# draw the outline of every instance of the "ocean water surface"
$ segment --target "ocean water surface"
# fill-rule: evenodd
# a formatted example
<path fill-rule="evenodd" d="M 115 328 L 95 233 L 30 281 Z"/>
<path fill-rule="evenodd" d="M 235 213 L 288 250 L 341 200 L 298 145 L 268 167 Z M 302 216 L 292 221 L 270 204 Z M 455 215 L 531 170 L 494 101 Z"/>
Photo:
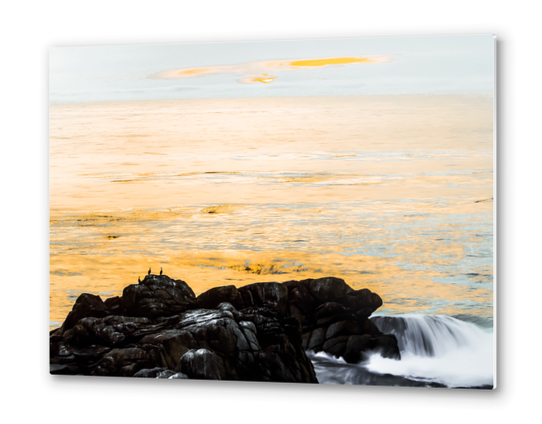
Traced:
<path fill-rule="evenodd" d="M 492 340 L 494 283 L 493 272 L 493 96 L 486 94 L 336 96 L 209 99 L 78 103 L 50 105 L 50 328 L 60 326 L 78 296 L 85 291 L 103 298 L 120 295 L 126 285 L 136 283 L 150 269 L 187 282 L 197 294 L 220 285 L 337 276 L 356 289 L 365 287 L 381 295 L 384 303 L 377 316 L 447 316 L 460 321 L 466 334 L 475 326 Z M 406 350 L 410 373 L 373 357 L 364 367 L 376 373 L 384 367 L 411 381 L 418 371 L 427 376 L 423 384 L 443 384 L 450 387 L 488 385 L 487 378 L 474 381 L 443 381 L 431 378 L 431 370 L 419 371 Z M 317 372 L 321 363 L 340 370 L 342 365 L 331 358 L 314 357 Z M 486 343 L 479 350 L 490 361 Z M 341 382 L 358 381 L 350 375 Z"/>

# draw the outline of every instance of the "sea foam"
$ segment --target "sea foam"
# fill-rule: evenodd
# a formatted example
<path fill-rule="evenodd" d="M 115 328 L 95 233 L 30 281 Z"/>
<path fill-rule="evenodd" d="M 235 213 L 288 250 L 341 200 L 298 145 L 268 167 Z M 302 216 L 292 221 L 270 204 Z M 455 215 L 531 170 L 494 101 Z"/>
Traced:
<path fill-rule="evenodd" d="M 323 353 L 309 354 L 314 364 L 320 383 L 339 384 L 359 384 L 417 386 L 430 386 L 456 388 L 465 387 L 491 388 L 494 384 L 493 329 L 482 329 L 476 325 L 447 316 L 419 315 L 404 315 L 389 317 L 373 317 L 372 320 L 382 332 L 396 335 L 401 352 L 401 360 L 384 358 L 378 353 L 370 354 L 366 360 L 358 364 L 348 364 L 341 358 L 336 358 Z"/>

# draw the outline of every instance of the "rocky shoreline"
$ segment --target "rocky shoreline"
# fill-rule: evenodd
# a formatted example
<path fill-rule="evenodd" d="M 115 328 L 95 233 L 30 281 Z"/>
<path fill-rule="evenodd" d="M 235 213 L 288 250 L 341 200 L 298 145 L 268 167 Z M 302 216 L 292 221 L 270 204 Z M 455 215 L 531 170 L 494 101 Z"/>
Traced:
<path fill-rule="evenodd" d="M 80 295 L 61 327 L 50 332 L 50 374 L 118 376 L 162 378 L 234 380 L 318 383 L 314 368 L 305 351 L 323 351 L 356 364 L 369 352 L 379 351 L 383 357 L 400 359 L 396 336 L 383 334 L 368 318 L 382 303 L 381 297 L 367 289 L 354 290 L 341 279 L 333 277 L 297 281 L 257 283 L 238 288 L 232 285 L 213 288 L 196 297 L 191 288 L 182 280 L 174 280 L 164 275 L 148 275 L 140 283 L 127 286 L 122 295 L 102 301 L 99 296 L 86 293 Z"/>

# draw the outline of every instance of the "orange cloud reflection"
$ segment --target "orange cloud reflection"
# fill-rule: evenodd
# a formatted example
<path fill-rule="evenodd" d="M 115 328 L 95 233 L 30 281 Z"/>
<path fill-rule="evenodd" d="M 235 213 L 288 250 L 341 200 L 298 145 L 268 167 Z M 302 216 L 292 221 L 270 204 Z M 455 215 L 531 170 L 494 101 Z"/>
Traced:
<path fill-rule="evenodd" d="M 188 69 L 178 70 L 177 75 L 181 76 L 198 75 L 203 74 L 210 73 L 214 72 L 213 68 L 191 68 L 193 69 Z"/>
<path fill-rule="evenodd" d="M 250 84 L 256 82 L 266 83 L 270 83 L 279 77 L 270 76 L 267 74 L 261 74 L 263 75 L 247 78 L 243 78 L 238 80 L 238 82 L 245 84 Z"/>
<path fill-rule="evenodd" d="M 372 58 L 342 57 L 336 58 L 313 59 L 301 60 L 297 60 L 279 63 L 281 64 L 278 66 L 287 66 L 299 68 L 306 67 L 318 67 L 334 65 L 342 65 L 356 63 L 381 63 L 387 60 L 384 58 Z"/>
<path fill-rule="evenodd" d="M 163 71 L 153 76 L 153 78 L 167 79 L 176 78 L 189 78 L 196 77 L 208 74 L 242 74 L 245 76 L 237 81 L 241 83 L 248 84 L 255 82 L 268 83 L 272 82 L 278 77 L 271 77 L 267 72 L 289 71 L 319 67 L 336 66 L 353 64 L 357 63 L 370 64 L 384 63 L 391 59 L 387 56 L 381 56 L 377 57 L 340 57 L 308 59 L 285 60 L 275 61 L 259 61 L 233 65 L 225 65 L 194 68 L 185 68 Z"/>

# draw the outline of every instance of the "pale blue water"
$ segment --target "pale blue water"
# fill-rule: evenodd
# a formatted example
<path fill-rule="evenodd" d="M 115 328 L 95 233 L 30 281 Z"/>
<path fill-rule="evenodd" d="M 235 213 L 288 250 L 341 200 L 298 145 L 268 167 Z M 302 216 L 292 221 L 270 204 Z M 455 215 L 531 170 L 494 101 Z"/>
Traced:
<path fill-rule="evenodd" d="M 462 36 L 375 38 L 353 39 L 273 41 L 261 42 L 106 46 L 64 47 L 51 47 L 49 61 L 50 103 L 76 102 L 241 97 L 256 97 L 416 93 L 491 92 L 494 86 L 494 40 L 492 35 L 469 35 Z M 182 79 L 157 79 L 149 78 L 159 72 L 172 69 L 241 64 L 254 61 L 340 57 L 363 57 L 371 55 L 386 55 L 391 59 L 388 63 L 372 64 L 355 64 L 276 72 L 277 80 L 269 84 L 240 84 L 236 81 L 243 74 L 218 74 Z"/>

